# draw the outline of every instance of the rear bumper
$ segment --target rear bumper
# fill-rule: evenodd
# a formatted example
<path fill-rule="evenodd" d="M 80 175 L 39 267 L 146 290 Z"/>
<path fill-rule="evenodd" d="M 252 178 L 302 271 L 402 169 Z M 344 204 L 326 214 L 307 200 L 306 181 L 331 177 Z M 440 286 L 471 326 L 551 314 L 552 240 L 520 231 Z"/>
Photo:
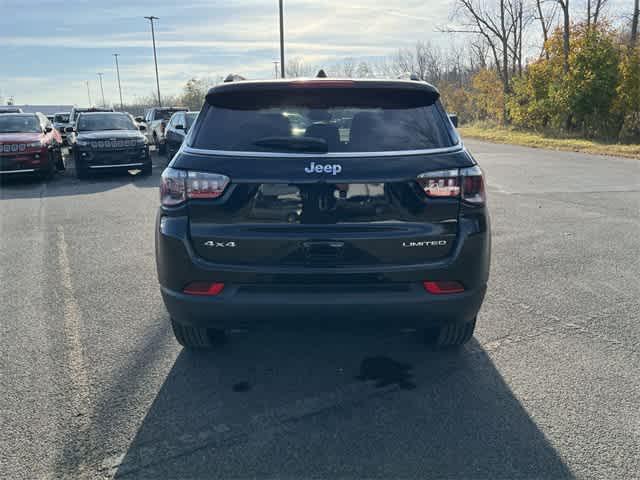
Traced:
<path fill-rule="evenodd" d="M 461 218 L 456 243 L 450 255 L 440 260 L 418 265 L 371 265 L 340 267 L 269 266 L 216 264 L 203 259 L 194 252 L 189 239 L 188 217 L 166 217 L 160 212 L 156 228 L 156 261 L 163 300 L 171 317 L 180 324 L 204 327 L 229 329 L 284 322 L 325 325 L 329 323 L 366 325 L 379 324 L 404 328 L 468 321 L 476 316 L 483 302 L 489 273 L 490 257 L 490 235 L 488 219 L 482 211 L 483 222 L 473 218 Z M 456 294 L 436 295 L 426 293 L 421 282 L 426 280 L 457 280 L 465 286 L 465 292 Z M 212 297 L 192 296 L 181 292 L 188 283 L 198 281 L 223 282 L 226 286 L 219 295 Z"/>
<path fill-rule="evenodd" d="M 485 295 L 486 286 L 451 295 L 431 295 L 426 293 L 420 284 L 410 284 L 405 292 L 372 293 L 334 292 L 286 293 L 284 289 L 277 293 L 236 285 L 226 289 L 217 297 L 198 297 L 162 288 L 162 296 L 168 312 L 175 321 L 185 325 L 220 329 L 247 328 L 284 323 L 290 325 L 353 325 L 368 326 L 373 325 L 396 326 L 400 328 L 418 328 L 450 322 L 461 322 L 473 319 L 479 310 Z"/>

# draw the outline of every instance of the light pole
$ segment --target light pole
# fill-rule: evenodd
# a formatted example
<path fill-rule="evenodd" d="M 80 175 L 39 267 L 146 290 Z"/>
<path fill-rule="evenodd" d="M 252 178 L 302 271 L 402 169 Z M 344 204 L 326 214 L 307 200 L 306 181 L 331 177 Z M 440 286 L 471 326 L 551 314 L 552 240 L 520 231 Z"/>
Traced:
<path fill-rule="evenodd" d="M 280 58 L 281 78 L 285 78 L 285 72 L 284 49 L 284 33 L 283 10 L 283 0 L 279 0 L 279 11 L 280 33 Z"/>
<path fill-rule="evenodd" d="M 119 91 L 121 110 L 122 111 L 124 111 L 122 93 L 120 78 L 119 68 L 118 59 L 119 54 L 114 52 L 113 56 L 115 57 L 116 68 L 117 72 L 117 76 Z"/>
<path fill-rule="evenodd" d="M 281 62 L 277 61 L 273 61 L 272 63 L 274 64 L 275 70 L 275 77 L 277 80 L 278 76 L 278 64 Z"/>
<path fill-rule="evenodd" d="M 103 85 L 102 81 L 103 73 L 97 73 L 97 75 L 99 79 L 100 86 L 102 98 L 102 106 L 105 107 L 106 107 L 106 103 L 104 95 Z"/>
<path fill-rule="evenodd" d="M 89 101 L 88 106 L 90 107 L 92 106 L 91 93 L 90 95 L 89 80 L 85 81 L 87 89 L 88 101 Z"/>
<path fill-rule="evenodd" d="M 151 25 L 153 48 L 155 66 L 157 87 L 158 101 L 159 107 L 162 107 L 161 97 L 160 93 L 159 82 L 158 67 L 157 62 L 156 47 L 155 43 L 154 20 L 160 19 L 159 17 L 151 16 L 145 16 L 144 18 L 149 20 Z"/>

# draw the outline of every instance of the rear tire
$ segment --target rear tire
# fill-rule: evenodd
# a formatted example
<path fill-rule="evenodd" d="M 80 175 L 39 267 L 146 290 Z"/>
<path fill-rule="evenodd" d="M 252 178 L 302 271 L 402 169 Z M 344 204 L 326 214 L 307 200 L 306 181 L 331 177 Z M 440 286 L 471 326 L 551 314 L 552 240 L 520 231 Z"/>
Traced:
<path fill-rule="evenodd" d="M 440 347 L 460 347 L 469 341 L 473 336 L 476 324 L 477 317 L 474 317 L 471 321 L 460 323 L 448 323 L 440 327 L 434 331 L 427 331 L 425 337 L 428 343 L 433 343 Z"/>
<path fill-rule="evenodd" d="M 171 318 L 171 323 L 174 335 L 177 341 L 186 349 L 201 350 L 206 350 L 211 349 L 224 343 L 225 339 L 224 332 L 218 330 L 186 326 L 178 323 Z"/>

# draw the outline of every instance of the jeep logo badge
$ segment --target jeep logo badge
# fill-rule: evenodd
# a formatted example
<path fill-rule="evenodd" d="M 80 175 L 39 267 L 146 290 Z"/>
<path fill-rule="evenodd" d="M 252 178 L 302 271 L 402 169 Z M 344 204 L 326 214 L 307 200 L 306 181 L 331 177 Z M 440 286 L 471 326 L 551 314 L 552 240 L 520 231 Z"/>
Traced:
<path fill-rule="evenodd" d="M 316 173 L 327 173 L 335 176 L 342 171 L 342 166 L 338 164 L 328 164 L 324 165 L 320 164 L 316 164 L 315 162 L 311 162 L 309 166 L 303 169 L 307 174 Z"/>

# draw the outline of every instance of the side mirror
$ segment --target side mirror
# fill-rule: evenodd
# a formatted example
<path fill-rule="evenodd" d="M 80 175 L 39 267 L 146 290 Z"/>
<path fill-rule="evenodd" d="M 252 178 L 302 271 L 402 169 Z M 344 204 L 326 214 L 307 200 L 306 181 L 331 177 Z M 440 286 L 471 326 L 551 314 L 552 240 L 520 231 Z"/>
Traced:
<path fill-rule="evenodd" d="M 146 131 L 146 126 L 141 124 L 142 125 L 138 125 L 138 129 L 141 131 Z"/>
<path fill-rule="evenodd" d="M 70 126 L 68 126 L 64 128 L 65 133 L 73 133 L 74 131 L 74 127 Z"/>
<path fill-rule="evenodd" d="M 452 114 L 448 114 L 450 120 L 453 125 L 457 128 L 458 126 L 458 115 L 454 113 L 450 113 Z"/>
<path fill-rule="evenodd" d="M 54 129 L 49 125 L 44 127 L 46 128 L 44 129 L 45 133 L 49 133 Z"/>
<path fill-rule="evenodd" d="M 144 122 L 144 118 L 140 116 L 136 117 L 135 116 L 135 121 L 139 123 Z"/>
<path fill-rule="evenodd" d="M 179 124 L 174 127 L 177 130 L 185 130 L 185 126 L 181 124 Z"/>

